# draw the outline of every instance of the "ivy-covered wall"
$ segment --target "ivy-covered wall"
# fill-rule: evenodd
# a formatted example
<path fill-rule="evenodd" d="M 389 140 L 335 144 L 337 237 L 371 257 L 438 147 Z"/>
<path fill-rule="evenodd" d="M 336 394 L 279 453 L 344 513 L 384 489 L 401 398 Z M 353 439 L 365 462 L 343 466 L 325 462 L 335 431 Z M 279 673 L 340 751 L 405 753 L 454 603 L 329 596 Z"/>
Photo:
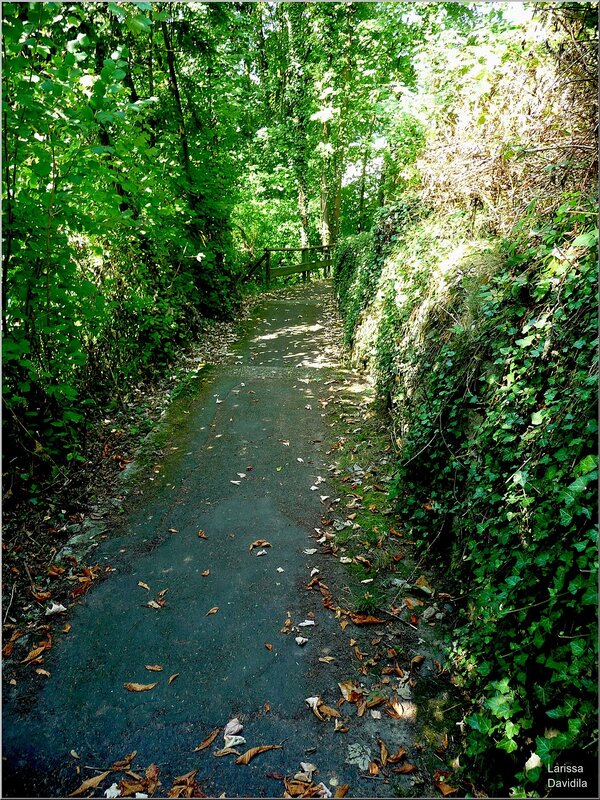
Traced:
<path fill-rule="evenodd" d="M 414 539 L 436 561 L 461 602 L 460 627 L 454 631 L 451 656 L 453 669 L 474 704 L 467 722 L 467 752 L 472 767 L 487 780 L 488 789 L 505 792 L 516 784 L 530 791 L 562 750 L 590 743 L 595 722 L 596 667 L 596 482 L 597 478 L 596 333 L 597 229 L 593 228 L 593 202 L 576 197 L 564 201 L 552 219 L 537 228 L 532 218 L 506 241 L 472 237 L 464 213 L 430 214 L 411 200 L 382 211 L 372 232 L 348 240 L 336 250 L 334 282 L 354 360 L 374 374 L 380 392 L 390 405 L 399 452 L 396 477 L 392 490 L 398 513 Z M 526 771 L 524 766 L 533 751 L 541 764 Z"/>

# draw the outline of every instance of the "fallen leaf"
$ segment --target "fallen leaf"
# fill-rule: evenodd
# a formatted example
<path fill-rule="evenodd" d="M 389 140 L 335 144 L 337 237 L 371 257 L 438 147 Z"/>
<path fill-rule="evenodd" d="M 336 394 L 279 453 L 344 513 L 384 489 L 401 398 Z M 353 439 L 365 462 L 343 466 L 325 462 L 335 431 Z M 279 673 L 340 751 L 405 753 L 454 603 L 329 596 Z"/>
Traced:
<path fill-rule="evenodd" d="M 114 762 L 110 768 L 111 771 L 123 771 L 131 769 L 131 763 L 137 754 L 137 751 L 133 751 L 125 756 L 125 757 Z"/>
<path fill-rule="evenodd" d="M 110 770 L 109 770 L 84 781 L 75 791 L 69 794 L 69 797 L 75 797 L 84 793 L 91 789 L 97 788 L 110 774 Z"/>
<path fill-rule="evenodd" d="M 51 591 L 33 591 L 32 589 L 32 594 L 35 599 L 40 602 L 47 600 L 51 598 Z"/>
<path fill-rule="evenodd" d="M 306 638 L 301 636 L 297 636 L 296 638 L 295 636 L 295 642 L 300 646 L 304 646 L 309 640 Z"/>
<path fill-rule="evenodd" d="M 149 684 L 129 683 L 124 683 L 123 685 L 128 691 L 135 692 L 140 692 L 152 690 L 154 688 L 159 684 L 155 683 Z"/>
<path fill-rule="evenodd" d="M 394 764 L 399 762 L 405 758 L 407 754 L 406 749 L 400 746 L 396 753 L 392 754 L 393 755 L 388 755 L 388 763 Z"/>
<path fill-rule="evenodd" d="M 350 788 L 350 784 L 340 784 L 335 790 L 333 797 L 336 798 L 344 798 L 347 794 Z"/>
<path fill-rule="evenodd" d="M 157 609 L 161 610 L 160 609 L 164 606 L 155 600 L 150 600 L 146 605 L 151 608 Z"/>
<path fill-rule="evenodd" d="M 36 674 L 37 674 L 49 677 L 51 676 L 51 673 L 46 670 L 42 668 L 38 668 L 35 670 Z"/>
<path fill-rule="evenodd" d="M 150 591 L 150 589 L 149 585 L 144 582 L 140 581 L 137 584 L 138 586 L 147 590 Z"/>
<path fill-rule="evenodd" d="M 271 709 L 271 706 L 269 702 L 265 702 L 264 706 L 264 710 L 266 714 L 270 713 Z"/>
<path fill-rule="evenodd" d="M 224 736 L 224 744 L 225 748 L 230 748 L 239 746 L 246 743 L 246 739 L 242 736 L 236 735 L 230 736 Z"/>
<path fill-rule="evenodd" d="M 113 781 L 113 784 L 104 792 L 104 796 L 110 800 L 117 798 L 121 796 L 121 791 L 118 787 L 117 783 Z"/>
<path fill-rule="evenodd" d="M 369 765 L 369 773 L 371 776 L 375 776 L 379 774 L 380 771 L 378 766 L 376 762 L 372 761 Z"/>
<path fill-rule="evenodd" d="M 437 789 L 445 796 L 446 796 L 459 790 L 458 789 L 449 785 L 445 781 L 445 779 L 451 776 L 452 772 L 448 772 L 438 769 L 436 769 L 433 776 L 433 782 Z"/>
<path fill-rule="evenodd" d="M 46 646 L 42 645 L 32 649 L 25 658 L 19 663 L 24 664 L 31 663 L 37 661 L 43 653 L 47 648 Z"/>
<path fill-rule="evenodd" d="M 237 734 L 243 729 L 243 725 L 237 717 L 229 721 L 226 725 L 224 731 L 224 736 L 232 736 Z"/>
<path fill-rule="evenodd" d="M 62 632 L 66 634 L 70 632 L 72 628 L 72 624 L 68 623 L 62 628 Z"/>
<path fill-rule="evenodd" d="M 340 623 L 340 628 L 343 630 L 341 631 L 345 631 L 345 629 L 348 625 L 349 624 L 349 620 L 342 620 Z"/>
<path fill-rule="evenodd" d="M 171 684 L 176 680 L 180 673 L 174 673 L 174 674 L 170 676 L 167 682 L 169 686 Z"/>
<path fill-rule="evenodd" d="M 168 531 L 169 532 L 173 533 L 177 533 L 179 532 L 178 529 L 173 528 L 169 528 Z"/>
<path fill-rule="evenodd" d="M 325 721 L 325 718 L 320 714 L 319 708 L 323 702 L 320 696 L 312 696 L 305 699 L 305 701 L 309 707 L 320 721 Z"/>
<path fill-rule="evenodd" d="M 232 747 L 224 747 L 222 750 L 213 751 L 213 757 L 221 757 L 234 754 L 239 756 L 240 755 L 239 751 Z"/>
<path fill-rule="evenodd" d="M 48 575 L 51 577 L 57 577 L 61 575 L 65 572 L 64 568 L 58 565 L 51 565 L 48 570 Z"/>
<path fill-rule="evenodd" d="M 309 619 L 305 619 L 302 623 L 298 623 L 298 627 L 304 627 L 313 626 L 316 624 L 314 620 Z"/>
<path fill-rule="evenodd" d="M 71 750 L 70 753 L 71 756 L 76 759 L 79 760 L 80 758 L 79 754 L 74 750 Z"/>
<path fill-rule="evenodd" d="M 219 727 L 210 733 L 192 752 L 198 752 L 208 747 L 212 744 L 219 734 L 221 730 Z"/>
<path fill-rule="evenodd" d="M 349 729 L 343 724 L 341 720 L 335 719 L 334 722 L 335 727 L 334 728 L 334 732 L 347 733 Z"/>
<path fill-rule="evenodd" d="M 345 700 L 349 702 L 354 703 L 363 697 L 363 691 L 361 687 L 352 680 L 348 680 L 337 683 Z"/>
<path fill-rule="evenodd" d="M 403 774 L 409 774 L 417 770 L 415 764 L 406 763 L 400 767 L 394 768 L 392 771 L 396 773 Z"/>
<path fill-rule="evenodd" d="M 380 749 L 380 760 L 383 767 L 385 767 L 388 761 L 389 753 L 387 747 L 382 739 L 378 739 L 377 741 L 379 745 Z"/>
<path fill-rule="evenodd" d="M 200 529 L 197 533 L 197 536 L 202 539 L 206 539 L 208 538 L 204 530 Z"/>
<path fill-rule="evenodd" d="M 335 658 L 331 656 L 328 656 L 324 657 L 320 657 L 318 660 L 323 663 L 329 664 L 335 660 Z"/>
<path fill-rule="evenodd" d="M 272 750 L 279 749 L 283 749 L 282 745 L 265 745 L 251 748 L 235 760 L 235 763 L 239 765 L 247 765 L 253 758 L 262 753 Z"/>
<path fill-rule="evenodd" d="M 349 616 L 353 623 L 357 625 L 376 624 L 384 623 L 387 621 L 380 618 L 376 617 L 372 615 L 365 614 L 361 614 L 350 612 Z"/>
<path fill-rule="evenodd" d="M 230 480 L 230 483 L 239 486 L 241 482 L 241 481 Z"/>
<path fill-rule="evenodd" d="M 206 577 L 210 575 L 210 570 L 208 569 L 204 571 L 200 574 L 204 577 Z"/>
<path fill-rule="evenodd" d="M 424 656 L 418 655 L 414 657 L 413 657 L 411 661 L 410 668 L 416 667 L 422 664 L 425 660 Z"/>
<path fill-rule="evenodd" d="M 273 649 L 273 645 L 270 643 L 265 643 L 265 647 L 268 651 L 272 651 Z"/>
<path fill-rule="evenodd" d="M 256 556 L 262 556 L 267 555 L 268 550 L 263 549 L 256 551 Z"/>
<path fill-rule="evenodd" d="M 320 704 L 319 709 L 320 713 L 328 717 L 337 718 L 341 718 L 341 714 L 337 710 L 330 707 L 324 704 Z"/>
<path fill-rule="evenodd" d="M 218 612 L 219 608 L 220 607 L 213 607 L 207 612 L 206 616 L 214 614 Z"/>
<path fill-rule="evenodd" d="M 308 555 L 312 555 L 316 553 L 317 552 L 317 548 L 308 548 L 303 550 L 303 553 Z"/>
<path fill-rule="evenodd" d="M 15 642 L 25 634 L 18 630 L 14 630 L 9 640 L 5 645 L 2 651 L 2 655 L 7 658 L 12 654 L 14 647 Z"/>

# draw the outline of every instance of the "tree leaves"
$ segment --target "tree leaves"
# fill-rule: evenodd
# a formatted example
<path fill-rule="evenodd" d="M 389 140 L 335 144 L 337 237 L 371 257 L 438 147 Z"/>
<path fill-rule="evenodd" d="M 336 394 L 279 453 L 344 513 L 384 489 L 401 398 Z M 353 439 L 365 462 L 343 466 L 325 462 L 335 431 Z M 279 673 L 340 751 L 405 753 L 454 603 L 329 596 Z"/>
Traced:
<path fill-rule="evenodd" d="M 145 684 L 135 683 L 129 682 L 123 684 L 124 688 L 131 692 L 142 692 L 149 691 L 153 689 L 158 685 L 157 683 Z"/>
<path fill-rule="evenodd" d="M 210 733 L 194 750 L 193 752 L 198 752 L 210 746 L 214 741 L 217 737 L 221 731 L 221 728 L 217 728 Z"/>
<path fill-rule="evenodd" d="M 277 749 L 282 749 L 282 745 L 264 745 L 251 748 L 235 760 L 235 763 L 239 765 L 248 765 L 253 758 L 262 753 Z"/>

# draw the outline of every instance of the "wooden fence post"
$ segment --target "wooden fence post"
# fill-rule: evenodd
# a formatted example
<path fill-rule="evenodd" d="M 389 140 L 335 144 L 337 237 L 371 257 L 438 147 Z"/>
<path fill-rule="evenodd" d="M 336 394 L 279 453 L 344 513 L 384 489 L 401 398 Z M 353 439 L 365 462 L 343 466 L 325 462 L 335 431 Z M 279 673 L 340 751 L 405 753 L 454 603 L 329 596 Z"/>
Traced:
<path fill-rule="evenodd" d="M 267 287 L 270 283 L 271 275 L 270 250 L 265 249 L 265 275 Z"/>
<path fill-rule="evenodd" d="M 304 247 L 301 252 L 301 264 L 306 264 L 308 259 L 308 253 L 307 251 Z M 303 270 L 302 274 L 302 278 L 303 282 L 307 282 L 308 276 L 308 272 Z"/>

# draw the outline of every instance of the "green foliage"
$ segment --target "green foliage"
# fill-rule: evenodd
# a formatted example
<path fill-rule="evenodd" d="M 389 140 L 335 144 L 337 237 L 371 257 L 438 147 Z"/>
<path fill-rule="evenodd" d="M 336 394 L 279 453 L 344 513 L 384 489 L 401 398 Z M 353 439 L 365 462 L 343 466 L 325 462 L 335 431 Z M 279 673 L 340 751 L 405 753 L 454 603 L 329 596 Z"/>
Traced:
<path fill-rule="evenodd" d="M 166 365 L 194 334 L 202 314 L 229 314 L 235 301 L 234 282 L 237 265 L 229 223 L 232 204 L 225 189 L 239 170 L 229 150 L 239 108 L 231 100 L 239 80 L 234 53 L 222 55 L 215 44 L 230 20 L 227 13 L 218 20 L 209 8 L 192 18 L 184 5 L 175 22 L 162 6 L 39 3 L 3 6 L 3 61 L 4 235 L 3 292 L 5 443 L 29 476 L 36 467 L 58 469 L 62 461 L 78 459 L 86 421 L 96 403 L 117 402 L 127 385 Z M 184 70 L 175 62 L 175 79 L 181 81 L 183 119 L 177 120 L 173 80 L 168 71 L 161 25 L 177 40 L 177 57 L 187 68 L 215 70 L 217 76 L 198 88 L 187 84 Z M 199 38 L 206 44 L 200 57 L 194 51 Z M 181 145 L 184 139 L 192 153 L 187 162 Z M 210 128 L 220 120 L 218 134 Z"/>
<path fill-rule="evenodd" d="M 339 248 L 335 279 L 348 337 L 359 353 L 368 350 L 380 391 L 389 395 L 400 433 L 400 462 L 391 494 L 415 541 L 438 557 L 461 595 L 467 595 L 462 624 L 455 632 L 454 665 L 470 695 L 484 698 L 468 721 L 467 752 L 476 771 L 494 791 L 506 791 L 511 779 L 530 787 L 540 775 L 523 773 L 528 738 L 536 740 L 536 751 L 545 765 L 553 763 L 560 751 L 589 742 L 594 724 L 596 645 L 597 566 L 595 488 L 597 473 L 595 404 L 597 357 L 596 319 L 597 231 L 589 226 L 592 203 L 574 195 L 565 199 L 553 218 L 542 221 L 532 236 L 519 231 L 501 245 L 500 260 L 486 243 L 469 242 L 459 218 L 427 218 L 387 235 L 384 226 Z M 486 768 L 495 747 L 506 753 L 502 769 L 491 772 Z M 375 253 L 380 239 L 391 241 L 383 268 Z M 364 308 L 364 319 L 377 319 L 376 331 L 358 318 Z M 361 345 L 361 332 L 370 342 Z"/>

